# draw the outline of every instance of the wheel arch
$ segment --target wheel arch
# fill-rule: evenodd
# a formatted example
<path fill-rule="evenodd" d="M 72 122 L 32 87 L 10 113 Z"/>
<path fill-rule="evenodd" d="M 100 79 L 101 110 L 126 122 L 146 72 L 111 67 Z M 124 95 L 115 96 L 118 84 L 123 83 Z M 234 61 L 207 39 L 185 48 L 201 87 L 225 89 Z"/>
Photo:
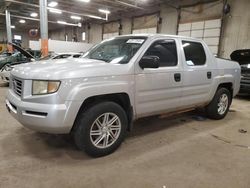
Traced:
<path fill-rule="evenodd" d="M 96 104 L 106 101 L 114 102 L 120 105 L 124 110 L 127 116 L 128 120 L 128 131 L 131 131 L 132 127 L 133 118 L 134 114 L 132 105 L 128 94 L 126 93 L 114 93 L 110 94 L 105 94 L 93 96 L 86 98 L 83 102 L 80 108 L 76 117 L 76 119 L 78 118 L 79 114 L 80 114 Z M 74 130 L 75 124 L 74 122 L 74 124 L 71 131 Z"/>
<path fill-rule="evenodd" d="M 224 83 L 220 83 L 217 88 L 217 90 L 220 88 L 224 88 L 228 89 L 231 95 L 231 100 L 233 97 L 233 83 L 231 82 L 226 82 Z"/>

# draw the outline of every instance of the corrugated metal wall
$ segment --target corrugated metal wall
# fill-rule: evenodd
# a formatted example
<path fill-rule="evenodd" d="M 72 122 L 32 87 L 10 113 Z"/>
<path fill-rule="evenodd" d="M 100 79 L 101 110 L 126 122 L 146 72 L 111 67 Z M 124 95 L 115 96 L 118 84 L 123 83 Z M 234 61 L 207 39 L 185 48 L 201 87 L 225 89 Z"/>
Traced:
<path fill-rule="evenodd" d="M 157 33 L 157 29 L 158 15 L 156 14 L 152 14 L 154 15 L 150 15 L 139 17 L 137 17 L 133 18 L 133 27 L 132 32 L 133 34 L 146 33 L 153 33 L 153 34 Z"/>
<path fill-rule="evenodd" d="M 222 11 L 223 5 L 222 0 L 218 2 L 212 3 L 194 6 L 194 7 L 185 8 L 181 9 L 181 16 L 179 25 L 178 30 L 178 35 L 193 37 L 203 39 L 208 45 L 212 52 L 213 53 L 217 55 L 219 51 L 220 35 L 221 31 L 221 27 Z"/>
<path fill-rule="evenodd" d="M 104 24 L 103 25 L 103 39 L 108 39 L 119 35 L 119 22 L 112 22 Z"/>
<path fill-rule="evenodd" d="M 208 20 L 197 22 L 192 22 L 183 24 L 179 24 L 179 28 L 178 33 L 179 35 L 192 37 L 202 39 L 206 42 L 213 54 L 218 54 L 219 44 L 221 28 L 221 19 L 214 19 L 212 20 Z"/>

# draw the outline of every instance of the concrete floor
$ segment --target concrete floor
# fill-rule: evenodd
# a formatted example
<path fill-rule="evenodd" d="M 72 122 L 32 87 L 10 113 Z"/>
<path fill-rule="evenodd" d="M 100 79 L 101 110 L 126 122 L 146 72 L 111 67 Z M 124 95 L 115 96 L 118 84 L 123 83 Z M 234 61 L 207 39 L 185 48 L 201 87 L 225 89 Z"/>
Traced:
<path fill-rule="evenodd" d="M 74 145 L 68 136 L 63 136 L 43 134 L 34 132 L 23 127 L 15 120 L 11 117 L 5 108 L 4 98 L 7 88 L 0 87 L 0 187 L 24 187 L 28 188 L 43 187 L 82 187 L 103 187 L 128 188 L 132 187 L 153 188 L 250 188 L 250 115 L 250 97 L 243 97 L 235 99 L 228 115 L 224 120 L 218 121 L 209 120 L 199 121 L 194 117 L 195 113 L 193 112 L 183 114 L 172 117 L 162 118 L 148 118 L 140 120 L 135 123 L 135 127 L 132 133 L 128 134 L 127 138 L 120 148 L 113 154 L 102 158 L 94 159 L 87 156 L 82 152 L 76 150 Z M 248 131 L 246 134 L 239 133 L 238 129 L 244 129 Z"/>

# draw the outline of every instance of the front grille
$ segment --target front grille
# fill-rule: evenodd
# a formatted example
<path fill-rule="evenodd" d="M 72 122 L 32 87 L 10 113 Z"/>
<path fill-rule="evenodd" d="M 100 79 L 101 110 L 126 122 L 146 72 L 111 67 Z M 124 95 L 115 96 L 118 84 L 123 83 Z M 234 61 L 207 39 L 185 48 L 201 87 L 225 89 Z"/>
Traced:
<path fill-rule="evenodd" d="M 16 94 L 19 96 L 23 95 L 22 94 L 23 84 L 22 80 L 16 78 L 12 78 L 12 89 L 15 93 Z"/>

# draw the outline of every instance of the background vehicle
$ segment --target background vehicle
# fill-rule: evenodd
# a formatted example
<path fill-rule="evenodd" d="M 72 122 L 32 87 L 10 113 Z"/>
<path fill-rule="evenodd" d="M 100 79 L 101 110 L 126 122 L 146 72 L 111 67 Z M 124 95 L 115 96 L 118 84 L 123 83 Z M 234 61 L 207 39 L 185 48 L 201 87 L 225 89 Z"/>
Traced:
<path fill-rule="evenodd" d="M 20 63 L 28 62 L 40 57 L 41 53 L 37 51 L 33 51 L 31 50 L 27 51 L 23 49 L 20 46 L 13 44 L 12 45 L 15 51 L 12 53 L 4 53 L 3 56 L 0 56 L 0 70 L 6 65 L 8 64 L 17 63 L 17 62 Z M 32 53 L 37 56 L 34 56 L 30 53 Z"/>
<path fill-rule="evenodd" d="M 14 68 L 11 74 L 10 88 L 7 95 L 6 104 L 8 111 L 21 123 L 27 127 L 38 131 L 50 133 L 72 133 L 77 147 L 96 157 L 110 154 L 118 148 L 124 139 L 127 130 L 131 130 L 133 120 L 143 117 L 169 112 L 179 111 L 201 107 L 205 108 L 209 118 L 220 120 L 226 116 L 234 96 L 238 93 L 240 86 L 240 67 L 237 62 L 215 58 L 207 46 L 202 40 L 186 37 L 162 35 L 130 35 L 113 38 L 103 42 L 93 48 L 80 59 L 61 60 L 27 64 Z"/>
<path fill-rule="evenodd" d="M 241 78 L 240 89 L 240 93 L 246 93 L 250 94 L 250 49 L 244 49 L 242 50 L 238 50 L 234 51 L 231 55 L 231 59 L 235 61 L 239 62 L 239 63 L 241 67 Z"/>

